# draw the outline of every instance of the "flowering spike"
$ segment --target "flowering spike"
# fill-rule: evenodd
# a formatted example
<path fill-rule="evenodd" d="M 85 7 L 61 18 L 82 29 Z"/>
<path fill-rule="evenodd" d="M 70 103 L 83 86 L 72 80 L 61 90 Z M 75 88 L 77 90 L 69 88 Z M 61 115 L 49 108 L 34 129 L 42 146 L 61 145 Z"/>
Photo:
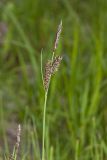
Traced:
<path fill-rule="evenodd" d="M 54 58 L 52 65 L 51 73 L 54 74 L 58 69 L 60 65 L 62 58 L 62 56 L 58 56 Z"/>
<path fill-rule="evenodd" d="M 62 29 L 62 19 L 58 27 L 58 29 L 56 35 L 54 46 L 53 52 L 54 51 L 57 49 L 57 48 L 60 36 Z"/>
<path fill-rule="evenodd" d="M 44 80 L 44 87 L 46 91 L 47 91 L 49 84 L 51 76 L 51 63 L 52 65 L 51 61 L 48 60 L 48 61 L 45 66 Z"/>

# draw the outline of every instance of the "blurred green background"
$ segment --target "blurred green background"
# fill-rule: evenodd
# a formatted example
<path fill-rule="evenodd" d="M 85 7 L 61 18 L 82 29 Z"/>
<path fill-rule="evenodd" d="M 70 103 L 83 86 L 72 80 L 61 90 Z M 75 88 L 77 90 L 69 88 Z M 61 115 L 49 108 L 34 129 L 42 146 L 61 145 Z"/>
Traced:
<path fill-rule="evenodd" d="M 43 0 L 1 0 L 0 3 L 0 157 L 4 157 L 4 154 L 9 155 L 15 142 L 15 134 L 18 122 L 22 124 L 21 147 L 19 156 L 21 160 L 40 160 L 42 136 L 42 121 L 43 113 L 44 93 L 40 70 L 40 61 L 41 49 L 43 49 L 43 67 L 47 60 L 51 57 L 57 27 L 62 18 L 63 28 L 57 53 L 63 56 L 63 60 L 58 72 L 53 76 L 48 98 L 46 122 L 46 152 L 47 160 L 107 160 L 107 29 L 107 0 L 81 0 L 83 1 L 75 0 Z"/>

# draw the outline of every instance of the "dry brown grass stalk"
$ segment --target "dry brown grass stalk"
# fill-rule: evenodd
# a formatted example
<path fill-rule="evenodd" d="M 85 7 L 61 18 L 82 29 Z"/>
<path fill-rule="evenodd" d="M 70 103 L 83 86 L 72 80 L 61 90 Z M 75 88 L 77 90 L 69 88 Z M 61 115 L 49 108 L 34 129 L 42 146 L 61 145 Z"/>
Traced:
<path fill-rule="evenodd" d="M 15 147 L 16 145 L 15 149 L 16 147 L 16 154 L 18 154 L 18 151 L 20 143 L 21 131 L 21 127 L 19 123 L 17 130 L 17 139 Z"/>
<path fill-rule="evenodd" d="M 17 158 L 19 148 L 20 142 L 21 131 L 21 127 L 19 123 L 17 130 L 17 136 L 16 143 L 14 147 L 13 152 L 9 158 L 8 160 L 16 160 Z"/>

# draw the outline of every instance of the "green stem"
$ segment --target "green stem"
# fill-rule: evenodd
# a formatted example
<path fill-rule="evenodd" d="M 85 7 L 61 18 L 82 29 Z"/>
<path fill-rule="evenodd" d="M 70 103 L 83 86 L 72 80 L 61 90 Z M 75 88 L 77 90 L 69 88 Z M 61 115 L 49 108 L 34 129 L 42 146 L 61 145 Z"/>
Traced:
<path fill-rule="evenodd" d="M 48 92 L 49 91 L 45 92 L 45 98 L 44 105 L 43 118 L 43 132 L 42 137 L 43 135 L 42 140 L 42 160 L 45 160 L 45 130 L 46 124 L 45 126 L 46 120 L 46 111 L 47 97 Z"/>

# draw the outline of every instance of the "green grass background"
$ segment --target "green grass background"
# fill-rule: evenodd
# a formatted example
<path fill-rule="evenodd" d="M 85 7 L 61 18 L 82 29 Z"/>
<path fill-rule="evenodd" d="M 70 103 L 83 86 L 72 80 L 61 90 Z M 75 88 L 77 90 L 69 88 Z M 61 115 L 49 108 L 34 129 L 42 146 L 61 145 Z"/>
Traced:
<path fill-rule="evenodd" d="M 14 145 L 14 138 L 7 133 L 8 130 L 16 130 L 18 122 L 22 124 L 22 134 L 21 139 L 20 154 L 19 156 L 21 160 L 40 160 L 41 153 L 42 131 L 42 121 L 43 113 L 44 93 L 40 70 L 40 57 L 42 47 L 43 49 L 43 66 L 48 58 L 50 59 L 57 27 L 62 18 L 63 28 L 59 45 L 56 53 L 63 55 L 63 60 L 59 70 L 52 80 L 48 98 L 46 122 L 46 160 L 107 160 L 107 1 L 105 0 L 71 0 L 43 0 L 5 0 L 0 2 L 0 21 L 3 22 L 7 25 L 8 31 L 3 42 L 0 46 L 0 146 L 0 156 L 3 160 L 4 154 L 9 155 L 12 149 L 10 144 Z"/>

